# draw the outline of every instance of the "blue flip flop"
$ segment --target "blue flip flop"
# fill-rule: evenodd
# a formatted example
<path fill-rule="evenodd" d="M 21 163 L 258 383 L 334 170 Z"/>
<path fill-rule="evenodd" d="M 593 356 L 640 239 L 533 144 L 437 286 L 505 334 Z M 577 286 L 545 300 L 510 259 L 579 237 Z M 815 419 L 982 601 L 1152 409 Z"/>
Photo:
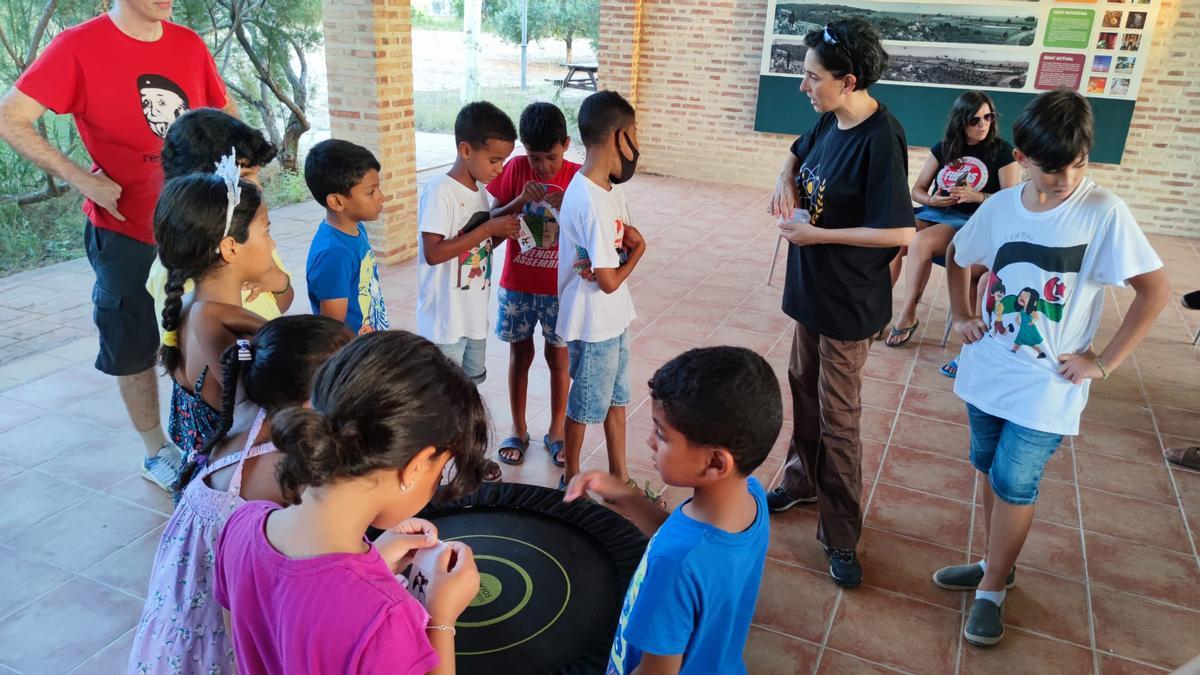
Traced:
<path fill-rule="evenodd" d="M 952 359 L 940 368 L 940 372 L 947 377 L 954 379 L 956 378 L 958 366 L 956 359 Z"/>
<path fill-rule="evenodd" d="M 529 435 L 523 439 L 514 436 L 507 438 L 502 442 L 497 450 L 497 457 L 502 462 L 509 465 L 518 465 L 522 463 L 530 441 Z M 519 451 L 516 459 L 511 459 L 502 454 L 502 451 L 508 449 Z"/>
<path fill-rule="evenodd" d="M 561 460 L 558 456 L 564 449 L 564 441 L 551 441 L 547 433 L 543 439 L 544 446 L 552 461 L 556 467 L 565 467 L 565 460 Z"/>

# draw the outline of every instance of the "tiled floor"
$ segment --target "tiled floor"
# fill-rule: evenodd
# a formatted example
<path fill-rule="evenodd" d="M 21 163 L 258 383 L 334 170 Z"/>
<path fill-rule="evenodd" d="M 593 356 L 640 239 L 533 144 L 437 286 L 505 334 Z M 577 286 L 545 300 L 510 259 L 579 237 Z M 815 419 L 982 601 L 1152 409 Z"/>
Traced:
<path fill-rule="evenodd" d="M 1037 518 L 1020 563 L 1020 584 L 1010 593 L 1008 635 L 997 649 L 977 650 L 960 640 L 965 597 L 934 588 L 931 571 L 980 551 L 982 529 L 977 484 L 965 459 L 964 410 L 937 369 L 955 350 L 939 348 L 945 306 L 937 275 L 923 306 L 921 332 L 905 350 L 874 345 L 864 389 L 864 482 L 868 505 L 861 551 L 867 576 L 864 588 L 841 592 L 826 576 L 812 509 L 798 509 L 773 518 L 772 545 L 747 658 L 751 673 L 857 672 L 970 673 L 1152 673 L 1178 667 L 1200 651 L 1200 576 L 1195 541 L 1200 532 L 1200 473 L 1167 468 L 1161 446 L 1200 441 L 1200 352 L 1188 346 L 1200 318 L 1178 306 L 1179 292 L 1200 287 L 1200 241 L 1152 237 L 1171 274 L 1175 297 L 1133 359 L 1110 380 L 1095 386 L 1080 436 L 1064 446 L 1049 465 Z M 95 345 L 89 312 L 91 274 L 85 262 L 76 261 L 0 280 L 0 673 L 119 673 L 143 599 L 145 576 L 171 502 L 135 473 L 139 442 L 127 424 L 112 381 L 91 369 Z M 693 345 L 736 343 L 764 352 L 783 380 L 791 326 L 779 310 L 781 290 L 763 284 L 776 237 L 764 214 L 765 192 L 642 176 L 630 184 L 635 220 L 649 239 L 649 251 L 631 280 L 638 313 L 633 355 L 629 453 L 634 476 L 658 484 L 642 440 L 650 432 L 644 382 L 660 362 Z M 273 232 L 298 281 L 317 212 L 308 205 L 273 212 Z M 413 327 L 417 269 L 412 262 L 383 270 L 383 283 L 397 327 Z M 499 438 L 507 434 L 506 347 L 490 340 L 486 394 Z M 531 381 L 530 430 L 538 439 L 549 421 L 546 367 L 538 361 Z M 536 442 L 524 466 L 506 472 L 509 479 L 552 485 L 558 475 Z M 1100 343 L 1113 333 L 1132 295 L 1123 290 L 1109 295 Z M 774 454 L 757 474 L 766 482 L 778 476 L 786 445 L 787 427 Z M 603 436 L 589 432 L 587 466 L 603 467 Z M 682 493 L 668 489 L 673 504 Z"/>

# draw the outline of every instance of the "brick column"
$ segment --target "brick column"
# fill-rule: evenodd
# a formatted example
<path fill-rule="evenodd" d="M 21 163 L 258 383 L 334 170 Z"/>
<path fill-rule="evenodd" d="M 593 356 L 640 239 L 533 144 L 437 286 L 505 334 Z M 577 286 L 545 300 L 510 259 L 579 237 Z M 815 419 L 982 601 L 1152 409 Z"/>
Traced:
<path fill-rule="evenodd" d="M 379 221 L 367 225 L 378 261 L 386 265 L 416 256 L 417 192 L 413 100 L 411 0 L 339 0 L 322 3 L 331 128 L 332 136 L 359 144 L 370 149 L 382 164 L 381 180 L 386 199 L 383 213 Z"/>

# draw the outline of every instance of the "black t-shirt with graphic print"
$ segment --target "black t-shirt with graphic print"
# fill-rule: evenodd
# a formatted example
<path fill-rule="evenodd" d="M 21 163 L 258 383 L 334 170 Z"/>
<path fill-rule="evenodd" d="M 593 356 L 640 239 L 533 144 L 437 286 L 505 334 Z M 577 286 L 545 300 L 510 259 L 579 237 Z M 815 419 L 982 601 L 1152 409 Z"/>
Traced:
<path fill-rule="evenodd" d="M 1014 162 L 1012 144 L 997 136 L 986 148 L 981 149 L 978 145 L 965 147 L 963 156 L 949 160 L 943 155 L 941 141 L 931 147 L 930 152 L 939 164 L 939 168 L 931 189 L 949 191 L 955 186 L 964 185 L 982 193 L 993 194 L 1000 190 L 999 170 Z M 978 208 L 978 203 L 952 205 L 949 209 L 970 217 Z"/>
<path fill-rule="evenodd" d="M 915 223 L 907 179 L 907 148 L 905 132 L 899 123 L 881 103 L 874 114 L 851 129 L 838 129 L 836 115 L 826 112 L 812 129 L 792 144 L 791 151 L 801 161 L 798 177 L 802 205 L 809 208 L 814 226 L 834 229 L 864 227 L 877 228 L 913 227 Z M 783 309 L 787 315 L 818 334 L 840 340 L 861 340 L 878 332 L 891 318 L 891 286 L 888 265 L 899 249 L 828 244 L 789 247 Z"/>

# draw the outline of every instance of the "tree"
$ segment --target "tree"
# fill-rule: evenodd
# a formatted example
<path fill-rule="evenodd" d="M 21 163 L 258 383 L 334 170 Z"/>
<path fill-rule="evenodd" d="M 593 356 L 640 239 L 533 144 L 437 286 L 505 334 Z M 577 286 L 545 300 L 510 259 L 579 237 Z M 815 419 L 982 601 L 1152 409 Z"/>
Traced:
<path fill-rule="evenodd" d="M 306 112 L 310 90 L 309 73 L 305 53 L 321 44 L 321 0 L 185 0 L 176 5 L 176 19 L 200 32 L 208 42 L 228 87 L 253 113 L 245 116 L 258 118 L 273 143 L 280 149 L 279 160 L 282 167 L 290 171 L 298 171 L 299 137 L 312 126 Z"/>
<path fill-rule="evenodd" d="M 599 25 L 599 0 L 528 0 L 528 39 L 533 42 L 548 38 L 564 41 L 566 48 L 566 60 L 572 62 L 574 41 L 581 38 L 597 40 Z M 521 24 L 522 0 L 493 0 L 493 4 L 504 4 L 494 12 L 494 21 L 498 35 L 507 42 L 517 44 L 521 42 Z"/>

